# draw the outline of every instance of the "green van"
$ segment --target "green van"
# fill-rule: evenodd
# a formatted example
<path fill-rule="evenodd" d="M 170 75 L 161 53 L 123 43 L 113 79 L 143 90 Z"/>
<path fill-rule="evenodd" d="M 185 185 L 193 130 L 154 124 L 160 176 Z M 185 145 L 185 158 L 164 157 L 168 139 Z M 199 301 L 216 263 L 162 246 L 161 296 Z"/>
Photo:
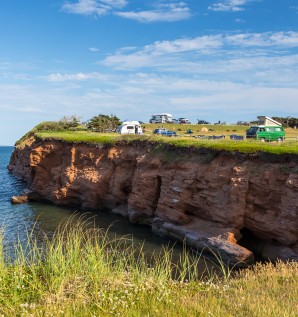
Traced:
<path fill-rule="evenodd" d="M 246 134 L 246 138 L 252 138 L 263 141 L 276 141 L 280 142 L 284 140 L 285 136 L 285 132 L 282 126 L 252 126 L 247 130 Z"/>

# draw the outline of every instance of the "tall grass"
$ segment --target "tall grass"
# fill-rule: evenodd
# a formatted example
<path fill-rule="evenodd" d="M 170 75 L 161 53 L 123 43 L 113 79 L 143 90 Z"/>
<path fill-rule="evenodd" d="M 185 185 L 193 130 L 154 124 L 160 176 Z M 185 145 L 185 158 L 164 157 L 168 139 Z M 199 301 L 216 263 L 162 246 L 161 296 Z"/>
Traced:
<path fill-rule="evenodd" d="M 212 275 L 205 279 L 200 279 L 196 270 L 198 258 L 194 257 L 185 250 L 177 264 L 173 264 L 171 250 L 167 249 L 148 258 L 141 246 L 135 246 L 132 241 L 124 237 L 119 239 L 108 239 L 107 234 L 101 230 L 80 224 L 69 223 L 58 230 L 51 239 L 44 237 L 43 243 L 38 243 L 29 235 L 31 239 L 25 247 L 17 243 L 14 259 L 4 258 L 3 252 L 0 252 L 0 316 L 237 316 L 297 316 L 297 282 L 298 268 L 297 263 L 258 264 L 251 268 L 222 278 Z"/>

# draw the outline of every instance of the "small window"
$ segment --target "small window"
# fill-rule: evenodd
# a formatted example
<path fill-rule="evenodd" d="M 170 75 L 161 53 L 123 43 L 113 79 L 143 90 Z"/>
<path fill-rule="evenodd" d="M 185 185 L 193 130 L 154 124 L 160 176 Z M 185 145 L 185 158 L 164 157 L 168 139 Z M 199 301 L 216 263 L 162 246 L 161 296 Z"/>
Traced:
<path fill-rule="evenodd" d="M 277 127 L 279 128 L 275 128 L 275 131 L 279 131 L 277 132 L 281 131 L 281 128 Z"/>
<path fill-rule="evenodd" d="M 127 129 L 130 130 L 134 129 L 134 126 L 127 126 Z"/>
<path fill-rule="evenodd" d="M 259 130 L 260 132 L 264 132 L 266 130 L 264 128 L 260 128 Z"/>

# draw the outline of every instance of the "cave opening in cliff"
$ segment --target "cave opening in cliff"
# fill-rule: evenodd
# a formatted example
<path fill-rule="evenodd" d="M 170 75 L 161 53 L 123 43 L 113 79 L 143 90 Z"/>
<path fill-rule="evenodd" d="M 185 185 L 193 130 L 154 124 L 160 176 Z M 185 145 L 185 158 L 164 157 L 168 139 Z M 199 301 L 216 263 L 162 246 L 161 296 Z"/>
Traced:
<path fill-rule="evenodd" d="M 36 172 L 36 169 L 34 168 L 32 168 L 30 172 L 30 182 L 32 183 L 34 180 Z"/>
<path fill-rule="evenodd" d="M 158 202 L 160 198 L 162 182 L 161 176 L 157 175 L 156 181 L 156 185 L 154 199 L 152 206 L 153 204 L 153 209 L 156 210 L 158 203 Z"/>
<path fill-rule="evenodd" d="M 253 232 L 249 229 L 245 227 L 241 229 L 240 232 L 242 236 L 238 241 L 237 243 L 241 246 L 244 247 L 252 252 L 253 252 L 256 261 L 261 261 L 261 256 L 262 240 L 255 236 Z"/>
<path fill-rule="evenodd" d="M 127 196 L 131 193 L 132 189 L 132 185 L 131 182 L 125 182 L 125 183 L 121 185 L 121 189 L 123 193 Z"/>

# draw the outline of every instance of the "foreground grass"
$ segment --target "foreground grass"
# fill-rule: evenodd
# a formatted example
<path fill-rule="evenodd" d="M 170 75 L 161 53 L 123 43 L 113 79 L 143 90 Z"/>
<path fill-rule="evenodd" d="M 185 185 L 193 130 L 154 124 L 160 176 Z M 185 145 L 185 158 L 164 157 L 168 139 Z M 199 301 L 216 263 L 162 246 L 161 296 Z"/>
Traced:
<path fill-rule="evenodd" d="M 45 239 L 43 245 L 39 245 L 31 238 L 30 247 L 16 246 L 15 260 L 4 259 L 1 242 L 0 246 L 0 316 L 201 316 L 297 316 L 298 276 L 298 263 L 258 264 L 249 269 L 230 275 L 228 270 L 224 268 L 223 279 L 212 275 L 203 280 L 199 279 L 200 274 L 196 269 L 198 260 L 185 252 L 181 257 L 180 263 L 175 266 L 171 260 L 171 252 L 166 250 L 162 253 L 148 259 L 143 251 L 125 238 L 111 241 L 98 229 L 87 229 L 78 224 L 60 229 L 51 240 Z M 173 271 L 176 272 L 173 280 Z"/>
<path fill-rule="evenodd" d="M 160 144 L 171 144 L 177 147 L 183 147 L 206 148 L 214 150 L 245 153 L 255 153 L 262 152 L 280 155 L 281 154 L 298 154 L 298 141 L 277 143 L 278 142 L 270 142 L 263 143 L 259 141 L 248 140 L 240 141 L 235 141 L 227 139 L 225 140 L 214 140 L 198 139 L 184 136 L 171 138 L 152 135 L 132 136 L 121 136 L 115 133 L 97 133 L 85 131 L 73 131 L 71 132 L 41 132 L 35 133 L 38 138 L 45 139 L 52 139 L 63 140 L 68 142 L 72 142 L 81 143 L 79 142 L 90 143 L 113 144 L 117 142 L 117 141 L 126 140 L 127 142 L 139 140 L 144 141 L 154 141 Z"/>

